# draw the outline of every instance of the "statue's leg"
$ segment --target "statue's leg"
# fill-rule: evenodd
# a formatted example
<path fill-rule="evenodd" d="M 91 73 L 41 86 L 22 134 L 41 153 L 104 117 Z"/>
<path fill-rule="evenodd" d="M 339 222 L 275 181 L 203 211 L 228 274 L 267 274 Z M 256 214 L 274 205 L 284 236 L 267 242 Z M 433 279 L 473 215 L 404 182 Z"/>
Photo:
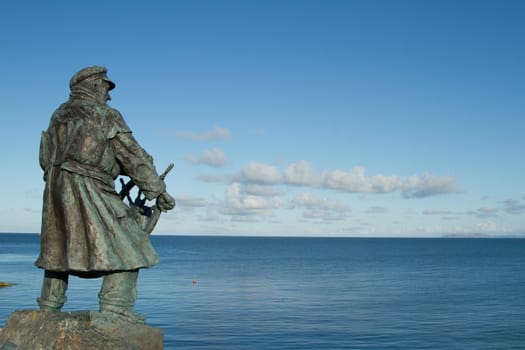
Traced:
<path fill-rule="evenodd" d="M 138 270 L 134 270 L 132 271 L 123 271 L 111 273 L 104 275 L 101 289 L 99 294 L 100 312 L 118 316 L 126 319 L 132 322 L 141 323 L 145 323 L 145 317 L 134 310 L 134 307 L 136 299 L 136 286 L 138 274 Z"/>
<path fill-rule="evenodd" d="M 41 310 L 59 312 L 67 299 L 65 295 L 68 285 L 68 279 L 69 275 L 67 273 L 45 270 L 44 278 L 41 295 L 37 300 Z"/>

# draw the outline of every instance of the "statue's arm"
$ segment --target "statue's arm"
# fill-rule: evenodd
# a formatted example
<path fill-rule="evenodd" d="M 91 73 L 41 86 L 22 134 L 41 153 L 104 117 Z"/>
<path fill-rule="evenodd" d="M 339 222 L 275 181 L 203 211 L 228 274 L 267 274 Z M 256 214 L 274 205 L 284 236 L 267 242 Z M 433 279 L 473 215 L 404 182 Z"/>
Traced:
<path fill-rule="evenodd" d="M 162 194 L 165 190 L 165 186 L 164 182 L 159 176 L 153 163 L 153 159 L 138 143 L 130 132 L 118 133 L 110 140 L 115 156 L 121 168 L 122 175 L 129 176 L 142 191 L 148 200 L 152 200 Z"/>
<path fill-rule="evenodd" d="M 41 135 L 40 147 L 39 154 L 39 162 L 41 167 L 44 171 L 48 168 L 50 161 L 50 145 L 51 139 L 50 141 L 50 136 L 47 131 L 43 131 Z"/>
<path fill-rule="evenodd" d="M 39 163 L 41 168 L 44 172 L 43 177 L 44 181 L 48 181 L 47 180 L 48 171 L 55 160 L 55 154 L 53 142 L 51 134 L 47 131 L 43 131 L 41 137 L 39 153 Z"/>

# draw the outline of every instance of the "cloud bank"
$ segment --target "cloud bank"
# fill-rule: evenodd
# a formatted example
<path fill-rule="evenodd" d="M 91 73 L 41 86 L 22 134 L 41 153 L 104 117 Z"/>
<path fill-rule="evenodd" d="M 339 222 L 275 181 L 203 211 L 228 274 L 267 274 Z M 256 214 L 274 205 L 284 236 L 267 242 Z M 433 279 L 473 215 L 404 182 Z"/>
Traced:
<path fill-rule="evenodd" d="M 319 198 L 310 193 L 305 193 L 294 198 L 292 202 L 293 205 L 304 208 L 303 218 L 308 219 L 319 219 L 325 221 L 333 221 L 346 219 L 350 210 L 343 204 L 337 201 L 324 198 Z"/>
<path fill-rule="evenodd" d="M 280 196 L 280 192 L 270 191 L 265 191 L 258 187 L 246 186 L 236 182 L 234 182 L 228 186 L 226 193 L 224 202 L 220 210 L 221 214 L 231 215 L 234 220 L 241 221 L 245 221 L 256 220 L 256 217 L 273 215 L 273 210 L 284 206 L 286 201 Z"/>
<path fill-rule="evenodd" d="M 406 198 L 422 198 L 436 195 L 462 192 L 454 178 L 445 176 L 435 176 L 425 173 L 404 178 L 400 178 L 394 175 L 384 175 L 366 176 L 364 167 L 354 167 L 349 170 L 335 170 L 318 172 L 314 170 L 310 163 L 302 160 L 290 164 L 281 172 L 276 166 L 253 162 L 247 165 L 231 176 L 218 176 L 202 175 L 198 178 L 204 181 L 225 181 L 266 185 L 288 185 L 333 190 L 340 192 L 374 194 L 389 193 L 398 191 Z M 514 208 L 510 204 L 508 208 Z"/>
<path fill-rule="evenodd" d="M 357 166 L 347 170 L 340 169 L 317 171 L 309 162 L 302 160 L 281 167 L 258 162 L 250 162 L 235 172 L 222 174 L 200 174 L 196 179 L 206 182 L 218 182 L 227 184 L 223 200 L 206 206 L 217 214 L 230 217 L 232 222 L 279 222 L 283 215 L 291 215 L 295 209 L 301 214 L 300 218 L 306 222 L 329 224 L 344 221 L 350 218 L 351 210 L 343 202 L 318 196 L 317 191 L 322 190 L 353 194 L 381 194 L 398 192 L 403 198 L 412 199 L 462 192 L 453 177 L 437 176 L 426 173 L 405 177 L 380 174 L 368 176 L 364 167 Z M 223 163 L 225 156 L 220 150 L 214 149 L 188 160 L 197 163 L 202 163 L 216 167 Z M 389 212 L 389 208 L 378 206 L 371 206 L 363 212 L 370 215 L 382 215 Z M 188 207 L 194 207 L 205 205 L 203 201 L 193 198 L 185 198 Z M 510 201 L 506 204 L 508 211 L 519 212 L 521 204 Z M 494 214 L 488 207 L 477 211 L 478 216 L 489 217 Z M 304 193 L 288 197 L 293 190 L 289 187 L 304 188 Z M 429 210 L 423 213 L 429 215 L 444 215 L 446 211 Z M 290 210 L 287 214 L 282 210 Z"/>
<path fill-rule="evenodd" d="M 222 167 L 228 163 L 228 158 L 222 150 L 218 148 L 213 148 L 213 149 L 205 151 L 202 155 L 198 156 L 186 156 L 185 160 L 191 163 L 196 164 L 204 164 L 213 167 L 217 168 Z"/>

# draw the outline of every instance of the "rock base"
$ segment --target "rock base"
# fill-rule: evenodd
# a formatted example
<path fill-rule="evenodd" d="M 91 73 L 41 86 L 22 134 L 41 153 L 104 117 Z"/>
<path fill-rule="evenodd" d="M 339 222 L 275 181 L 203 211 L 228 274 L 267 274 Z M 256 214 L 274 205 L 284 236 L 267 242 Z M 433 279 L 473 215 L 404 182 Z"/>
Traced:
<path fill-rule="evenodd" d="M 0 332 L 0 350 L 85 350 L 89 349 L 106 350 L 163 350 L 163 334 L 162 330 L 144 325 L 132 323 L 117 317 L 111 317 L 101 313 L 92 311 L 60 312 L 51 312 L 32 310 L 16 311 L 11 314 L 5 326 Z"/>

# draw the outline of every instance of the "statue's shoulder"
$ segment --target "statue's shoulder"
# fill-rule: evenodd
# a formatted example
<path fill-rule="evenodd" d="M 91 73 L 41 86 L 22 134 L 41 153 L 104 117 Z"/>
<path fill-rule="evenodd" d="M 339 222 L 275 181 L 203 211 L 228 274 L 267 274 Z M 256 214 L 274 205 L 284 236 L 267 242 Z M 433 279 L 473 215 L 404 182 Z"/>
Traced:
<path fill-rule="evenodd" d="M 54 112 L 51 118 L 50 125 L 55 125 L 68 122 L 72 122 L 74 123 L 79 122 L 83 120 L 87 120 L 98 114 L 97 105 L 89 101 L 80 100 L 74 99 L 70 99 L 59 106 Z"/>
<path fill-rule="evenodd" d="M 50 120 L 50 127 L 55 126 L 55 125 L 63 122 L 66 121 L 71 118 L 73 106 L 71 100 L 68 100 L 60 105 L 53 113 Z"/>
<path fill-rule="evenodd" d="M 86 109 L 93 119 L 96 120 L 100 118 L 101 125 L 106 125 L 110 127 L 113 124 L 125 124 L 124 120 L 120 112 L 116 109 L 108 105 L 104 104 L 89 102 L 89 105 L 86 105 Z"/>
<path fill-rule="evenodd" d="M 108 121 L 120 124 L 125 123 L 124 119 L 121 113 L 116 109 L 112 107 L 106 105 L 102 105 L 101 108 Z"/>
<path fill-rule="evenodd" d="M 105 104 L 97 104 L 97 108 L 99 111 L 107 116 L 114 118 L 122 118 L 122 116 L 120 112 L 117 109 Z"/>
<path fill-rule="evenodd" d="M 98 109 L 99 106 L 97 104 L 90 101 L 75 99 L 71 99 L 61 104 L 55 111 L 53 115 L 57 117 L 67 115 L 72 115 L 77 116 L 82 115 L 86 116 L 95 113 Z"/>
<path fill-rule="evenodd" d="M 130 133 L 131 131 L 123 117 L 120 112 L 116 109 L 112 107 L 105 105 L 104 109 L 106 117 L 105 119 L 107 123 L 109 138 L 113 138 L 116 134 L 121 133 Z"/>

